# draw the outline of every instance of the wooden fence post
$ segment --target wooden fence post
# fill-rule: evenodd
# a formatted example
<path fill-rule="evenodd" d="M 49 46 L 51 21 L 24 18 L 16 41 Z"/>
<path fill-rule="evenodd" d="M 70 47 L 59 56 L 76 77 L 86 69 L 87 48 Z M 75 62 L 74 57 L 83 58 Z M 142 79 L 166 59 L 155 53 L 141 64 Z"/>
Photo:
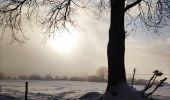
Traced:
<path fill-rule="evenodd" d="M 132 80 L 131 83 L 132 88 L 133 87 L 135 74 L 136 73 L 136 69 L 134 68 Z"/>
<path fill-rule="evenodd" d="M 25 100 L 27 100 L 28 90 L 28 82 L 25 82 Z"/>

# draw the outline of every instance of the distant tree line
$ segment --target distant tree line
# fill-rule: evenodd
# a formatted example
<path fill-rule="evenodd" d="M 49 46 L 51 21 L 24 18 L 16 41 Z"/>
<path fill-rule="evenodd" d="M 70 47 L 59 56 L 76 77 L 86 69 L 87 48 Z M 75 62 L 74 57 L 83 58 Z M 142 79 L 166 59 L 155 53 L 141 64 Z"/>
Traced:
<path fill-rule="evenodd" d="M 0 80 L 4 80 L 5 78 L 5 80 L 12 79 L 10 75 L 6 75 L 2 72 L 0 70 Z"/>
<path fill-rule="evenodd" d="M 103 66 L 102 66 L 98 68 L 95 74 L 95 75 L 81 77 L 79 76 L 74 77 L 62 76 L 56 76 L 54 77 L 49 74 L 48 74 L 44 76 L 42 76 L 38 74 L 32 74 L 28 76 L 29 75 L 21 75 L 17 77 L 12 77 L 8 75 L 6 75 L 2 72 L 0 72 L 0 80 L 42 80 L 53 81 L 57 80 L 72 81 L 82 81 L 97 82 L 105 82 L 109 81 L 107 79 L 107 69 L 108 71 L 107 67 Z M 139 85 L 146 85 L 148 82 L 148 80 L 144 79 L 134 79 L 134 84 Z M 132 79 L 130 78 L 127 79 L 129 85 Z M 160 82 L 156 80 L 154 84 L 156 85 Z M 169 83 L 164 83 L 167 84 Z"/>

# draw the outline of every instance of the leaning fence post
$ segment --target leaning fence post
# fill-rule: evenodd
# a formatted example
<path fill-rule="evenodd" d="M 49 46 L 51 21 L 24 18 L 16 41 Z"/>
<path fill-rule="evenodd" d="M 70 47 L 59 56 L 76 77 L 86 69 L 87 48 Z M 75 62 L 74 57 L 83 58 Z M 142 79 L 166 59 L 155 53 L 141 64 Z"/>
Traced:
<path fill-rule="evenodd" d="M 28 82 L 25 82 L 25 100 L 27 100 L 28 90 Z"/>
<path fill-rule="evenodd" d="M 132 88 L 133 87 L 134 79 L 136 71 L 136 68 L 134 68 L 132 80 L 131 83 Z"/>

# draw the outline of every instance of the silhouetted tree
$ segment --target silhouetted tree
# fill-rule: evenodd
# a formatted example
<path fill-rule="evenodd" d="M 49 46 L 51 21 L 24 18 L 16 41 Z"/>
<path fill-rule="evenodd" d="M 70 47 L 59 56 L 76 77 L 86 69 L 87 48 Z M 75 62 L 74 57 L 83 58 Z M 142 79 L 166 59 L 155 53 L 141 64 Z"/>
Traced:
<path fill-rule="evenodd" d="M 53 77 L 49 74 L 48 74 L 43 78 L 46 80 L 53 80 Z"/>
<path fill-rule="evenodd" d="M 64 76 L 60 78 L 62 79 L 60 80 L 66 80 L 70 79 L 66 76 Z"/>
<path fill-rule="evenodd" d="M 43 78 L 39 75 L 37 74 L 33 74 L 29 76 L 29 79 L 32 80 L 41 80 Z"/>
<path fill-rule="evenodd" d="M 118 84 L 127 83 L 126 78 L 124 59 L 125 53 L 125 39 L 128 31 L 124 27 L 131 25 L 133 31 L 138 24 L 135 23 L 140 22 L 141 26 L 145 26 L 146 29 L 151 30 L 157 33 L 159 28 L 161 28 L 167 24 L 167 20 L 170 19 L 170 0 L 114 0 L 97 0 L 95 3 L 95 0 L 44 0 L 40 1 L 36 0 L 10 0 L 0 4 L 0 24 L 3 31 L 2 38 L 5 30 L 10 29 L 11 31 L 13 40 L 18 42 L 23 43 L 25 42 L 19 39 L 17 33 L 22 33 L 22 18 L 21 18 L 23 10 L 27 9 L 26 15 L 27 19 L 30 19 L 33 12 L 36 11 L 38 12 L 39 7 L 50 6 L 47 10 L 49 10 L 49 12 L 42 24 L 47 25 L 47 29 L 46 36 L 49 37 L 51 36 L 51 32 L 54 33 L 54 31 L 59 30 L 65 28 L 67 31 L 67 27 L 66 23 L 68 22 L 74 26 L 74 22 L 71 16 L 74 15 L 76 8 L 89 9 L 88 4 L 89 3 L 97 5 L 99 12 L 105 11 L 109 11 L 106 9 L 111 9 L 110 12 L 111 14 L 109 34 L 109 39 L 107 51 L 108 61 L 108 82 L 107 91 L 112 93 L 113 87 Z M 125 26 L 125 14 L 128 20 Z M 24 39 L 26 37 L 23 35 Z"/>
<path fill-rule="evenodd" d="M 0 72 L 0 80 L 4 79 L 5 78 L 5 74 L 2 72 Z"/>
<path fill-rule="evenodd" d="M 55 76 L 54 80 L 55 79 L 56 80 L 60 80 L 60 76 Z"/>
<path fill-rule="evenodd" d="M 17 79 L 24 80 L 28 79 L 28 76 L 25 75 L 21 75 L 17 77 L 19 78 Z"/>
<path fill-rule="evenodd" d="M 107 67 L 103 66 L 102 66 L 98 68 L 97 73 L 96 73 L 99 78 L 104 81 L 107 79 Z"/>
<path fill-rule="evenodd" d="M 10 75 L 8 75 L 4 78 L 7 80 L 8 80 L 12 79 Z"/>

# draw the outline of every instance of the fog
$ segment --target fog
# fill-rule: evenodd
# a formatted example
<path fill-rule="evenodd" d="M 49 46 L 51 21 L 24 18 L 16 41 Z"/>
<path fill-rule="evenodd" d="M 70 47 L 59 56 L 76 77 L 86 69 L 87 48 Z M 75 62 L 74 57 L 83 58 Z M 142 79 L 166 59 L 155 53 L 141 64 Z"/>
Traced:
<path fill-rule="evenodd" d="M 22 45 L 15 42 L 9 45 L 9 36 L 4 37 L 0 42 L 0 71 L 12 76 L 15 76 L 23 74 L 28 75 L 36 73 L 42 75 L 50 74 L 54 76 L 58 75 L 79 76 L 94 75 L 97 69 L 101 66 L 107 66 L 107 54 L 106 56 L 108 38 L 109 22 L 109 15 L 105 15 L 98 20 L 95 16 L 91 16 L 84 14 L 86 15 L 79 15 L 77 19 L 82 29 L 75 29 L 71 31 L 71 35 L 73 35 L 72 40 L 76 39 L 74 42 L 74 47 L 66 53 L 59 50 L 55 47 L 54 42 L 51 43 L 51 40 L 49 40 L 44 43 L 44 38 L 42 34 L 41 29 L 37 25 L 33 25 L 31 29 L 27 27 L 26 36 L 30 39 L 26 43 Z M 157 69 L 167 74 L 170 74 L 170 34 L 167 33 L 170 31 L 169 26 L 168 26 L 161 30 L 161 35 L 159 36 L 155 34 L 149 34 L 145 31 L 142 31 L 140 28 L 136 31 L 135 36 L 131 35 L 126 38 L 126 55 L 125 59 L 126 63 L 125 62 L 126 70 L 127 74 L 133 72 L 133 68 L 136 68 L 138 74 L 152 74 L 153 70 Z M 71 45 L 68 40 L 68 44 L 62 42 L 58 44 L 65 45 Z M 144 77 L 148 78 L 148 76 L 138 76 L 143 78 Z M 170 82 L 170 76 L 166 75 L 169 77 L 168 81 Z M 67 33 L 61 33 L 64 34 L 69 34 Z M 64 48 L 63 50 L 69 48 Z"/>

